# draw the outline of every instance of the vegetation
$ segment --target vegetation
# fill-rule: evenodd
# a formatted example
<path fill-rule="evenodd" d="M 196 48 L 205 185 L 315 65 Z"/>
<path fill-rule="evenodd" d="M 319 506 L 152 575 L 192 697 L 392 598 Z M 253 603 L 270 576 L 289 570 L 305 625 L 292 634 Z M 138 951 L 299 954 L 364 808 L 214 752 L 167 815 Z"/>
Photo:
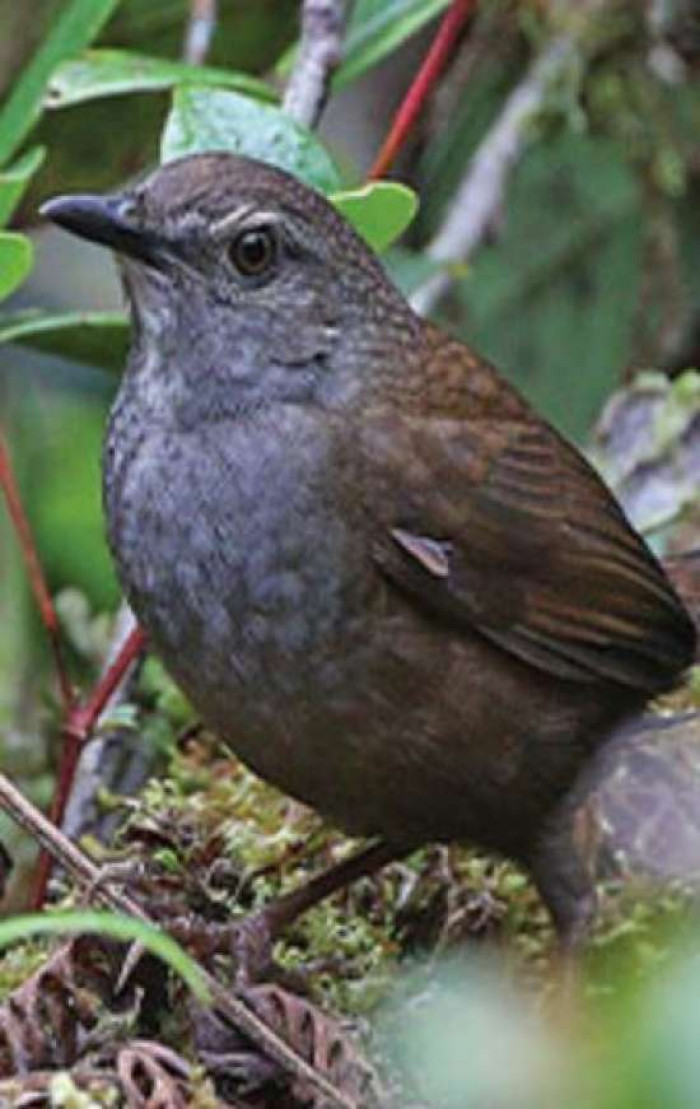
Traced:
<path fill-rule="evenodd" d="M 95 685 L 111 649 L 119 594 L 102 534 L 99 483 L 100 432 L 129 341 L 126 319 L 105 274 L 85 247 L 71 251 L 40 224 L 38 206 L 56 192 L 109 189 L 156 163 L 202 149 L 236 150 L 280 164 L 332 198 L 378 252 L 407 295 L 493 359 L 560 429 L 587 447 L 636 522 L 662 553 L 697 546 L 699 245 L 700 25 L 692 0 L 357 0 L 351 7 L 321 135 L 315 130 L 321 103 L 300 111 L 284 93 L 302 72 L 296 0 L 233 4 L 177 0 L 32 0 L 0 6 L 0 364 L 0 479 L 8 506 L 27 514 L 48 596 L 39 615 L 26 565 L 29 548 L 0 506 L 0 767 L 39 808 L 54 797 L 69 690 L 58 681 L 46 625 L 55 609 L 64 671 L 84 693 Z M 524 874 L 464 848 L 428 848 L 306 914 L 277 947 L 278 979 L 243 991 L 246 1004 L 272 1032 L 268 1043 L 235 1028 L 181 949 L 159 948 L 148 923 L 123 923 L 133 904 L 175 937 L 233 997 L 231 952 L 205 956 L 182 922 L 196 920 L 208 936 L 347 853 L 351 844 L 315 815 L 258 781 L 202 729 L 157 662 L 149 658 L 101 717 L 85 753 L 64 828 L 95 861 L 119 866 L 127 902 L 96 918 L 99 889 L 85 892 L 64 869 L 51 880 L 51 902 L 73 915 L 50 925 L 72 933 L 58 941 L 17 915 L 29 907 L 36 845 L 5 813 L 0 838 L 14 865 L 6 884 L 0 945 L 27 931 L 0 959 L 0 1104 L 201 1106 L 333 1105 L 314 1078 L 334 1084 L 340 1104 L 453 1107 L 689 1108 L 700 1103 L 700 1067 L 694 1041 L 698 1007 L 697 880 L 700 873 L 700 745 L 696 678 L 658 709 L 658 722 L 614 751 L 581 788 L 581 849 L 600 878 L 603 911 L 573 999 L 563 1000 L 550 926 Z M 279 1037 L 312 1072 L 296 1071 L 274 1052 Z M 405 126 L 391 126 L 398 103 Z M 433 62 L 415 78 L 428 50 Z"/>

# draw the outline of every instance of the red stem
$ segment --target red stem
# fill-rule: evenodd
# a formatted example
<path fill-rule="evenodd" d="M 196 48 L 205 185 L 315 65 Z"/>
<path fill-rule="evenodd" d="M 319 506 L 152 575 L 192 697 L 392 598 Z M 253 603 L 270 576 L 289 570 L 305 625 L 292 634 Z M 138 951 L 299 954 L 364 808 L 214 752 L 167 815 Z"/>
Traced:
<path fill-rule="evenodd" d="M 145 647 L 145 632 L 136 625 L 121 646 L 117 657 L 109 667 L 85 704 L 74 707 L 64 730 L 65 737 L 77 739 L 81 743 L 87 739 L 108 702 L 121 683 L 131 665 Z"/>
<path fill-rule="evenodd" d="M 135 627 L 123 643 L 117 656 L 85 704 L 72 706 L 62 730 L 64 740 L 57 780 L 53 795 L 49 817 L 57 827 L 61 827 L 71 792 L 81 750 L 110 698 L 114 694 L 130 667 L 144 647 L 145 635 L 141 628 Z M 35 875 L 32 902 L 34 908 L 39 909 L 43 905 L 52 868 L 52 857 L 45 851 L 41 851 Z"/>
<path fill-rule="evenodd" d="M 29 579 L 49 640 L 66 717 L 70 714 L 75 702 L 75 695 L 65 667 L 59 635 L 59 624 L 43 574 L 28 520 L 24 510 L 12 467 L 9 452 L 4 438 L 0 433 L 0 483 L 24 559 Z"/>
<path fill-rule="evenodd" d="M 128 636 L 117 657 L 84 705 L 78 704 L 64 664 L 58 620 L 42 570 L 28 520 L 24 510 L 4 437 L 0 433 L 0 484 L 25 562 L 29 579 L 50 643 L 63 702 L 64 725 L 61 730 L 64 739 L 57 779 L 49 817 L 55 825 L 61 826 L 71 791 L 81 749 L 107 703 L 119 685 L 128 669 L 143 648 L 145 639 L 143 631 L 137 627 Z M 32 901 L 38 909 L 43 903 L 52 866 L 52 858 L 43 850 L 38 861 Z"/>
<path fill-rule="evenodd" d="M 476 0 L 453 0 L 442 21 L 424 61 L 408 91 L 395 117 L 387 137 L 368 175 L 368 180 L 375 180 L 384 176 L 390 168 L 407 139 L 426 100 L 439 78 L 452 53 L 458 38 L 475 5 Z"/>

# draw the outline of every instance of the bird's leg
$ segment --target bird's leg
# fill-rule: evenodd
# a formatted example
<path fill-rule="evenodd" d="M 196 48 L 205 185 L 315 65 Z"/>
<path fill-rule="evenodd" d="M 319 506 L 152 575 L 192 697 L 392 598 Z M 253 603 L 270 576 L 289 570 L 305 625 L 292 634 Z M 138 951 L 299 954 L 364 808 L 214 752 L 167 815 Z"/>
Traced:
<path fill-rule="evenodd" d="M 595 849 L 586 826 L 590 822 L 591 814 L 585 807 L 574 809 L 572 805 L 566 805 L 548 828 L 530 859 L 530 870 L 537 889 L 552 918 L 558 941 L 558 955 L 555 963 L 557 991 L 564 1011 L 570 1015 L 577 1009 L 580 993 L 580 974 L 579 957 L 591 934 L 597 911 L 597 897 L 595 881 Z"/>
<path fill-rule="evenodd" d="M 258 912 L 248 917 L 233 938 L 233 951 L 236 958 L 238 985 L 246 985 L 271 963 L 272 946 L 285 929 L 301 915 L 327 897 L 362 877 L 375 872 L 395 859 L 400 852 L 394 847 L 382 841 L 375 841 L 341 862 L 329 868 L 296 889 L 278 898 Z"/>
<path fill-rule="evenodd" d="M 360 878 L 374 872 L 403 854 L 401 850 L 382 841 L 374 841 L 342 862 L 331 867 L 294 890 L 276 899 L 259 911 L 232 925 L 211 927 L 204 941 L 210 954 L 223 950 L 235 956 L 237 985 L 244 987 L 261 978 L 272 966 L 272 946 L 281 933 L 299 916 L 322 900 Z"/>
<path fill-rule="evenodd" d="M 402 853 L 383 841 L 374 841 L 345 860 L 329 868 L 291 892 L 280 897 L 263 910 L 269 926 L 276 937 L 300 915 L 328 896 L 362 877 L 373 873 L 398 857 Z"/>
<path fill-rule="evenodd" d="M 597 902 L 595 888 L 578 859 L 569 858 L 560 860 L 561 866 L 554 865 L 551 855 L 544 857 L 538 856 L 532 868 L 532 876 L 542 899 L 552 918 L 562 954 L 576 955 L 588 940 L 596 914 Z"/>

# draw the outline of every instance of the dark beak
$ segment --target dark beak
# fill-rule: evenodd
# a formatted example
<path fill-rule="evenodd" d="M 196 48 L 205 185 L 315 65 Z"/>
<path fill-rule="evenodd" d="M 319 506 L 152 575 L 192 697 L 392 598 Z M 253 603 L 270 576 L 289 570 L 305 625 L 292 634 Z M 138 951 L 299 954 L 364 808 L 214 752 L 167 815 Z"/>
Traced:
<path fill-rule="evenodd" d="M 119 195 L 103 196 L 85 194 L 60 196 L 45 202 L 40 209 L 40 214 L 70 232 L 90 241 L 109 247 L 120 253 L 157 267 L 164 252 L 153 234 L 135 226 L 129 219 L 129 202 Z"/>

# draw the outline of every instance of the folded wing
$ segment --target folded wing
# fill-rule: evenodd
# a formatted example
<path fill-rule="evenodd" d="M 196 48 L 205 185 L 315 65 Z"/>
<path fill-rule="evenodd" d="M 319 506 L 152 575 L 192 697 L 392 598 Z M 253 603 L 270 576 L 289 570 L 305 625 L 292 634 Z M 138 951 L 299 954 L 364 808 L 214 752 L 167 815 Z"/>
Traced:
<path fill-rule="evenodd" d="M 528 664 L 555 675 L 578 682 L 610 681 L 652 693 L 671 687 L 693 658 L 696 631 L 655 557 L 628 524 L 619 506 L 583 458 L 543 423 L 515 420 L 488 426 L 446 419 L 407 419 L 403 429 L 413 463 L 408 468 L 390 453 L 377 454 L 390 519 L 385 533 L 377 538 L 376 557 L 382 572 L 418 606 L 458 628 L 475 630 Z"/>

